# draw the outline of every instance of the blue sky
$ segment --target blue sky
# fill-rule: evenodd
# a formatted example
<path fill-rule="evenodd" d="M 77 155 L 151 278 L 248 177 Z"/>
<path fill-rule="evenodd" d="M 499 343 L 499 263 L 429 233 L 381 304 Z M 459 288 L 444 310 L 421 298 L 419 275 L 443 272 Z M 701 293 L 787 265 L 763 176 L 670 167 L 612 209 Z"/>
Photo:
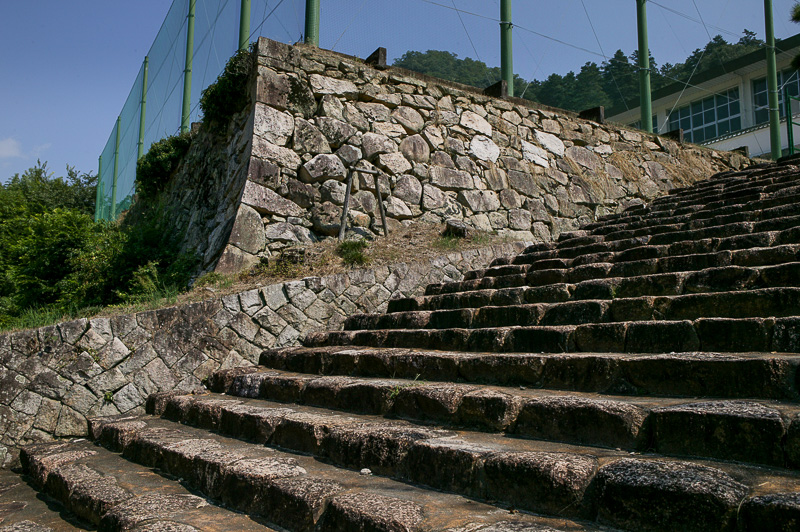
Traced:
<path fill-rule="evenodd" d="M 0 12 L 0 65 L 0 180 L 5 181 L 41 160 L 60 176 L 68 163 L 82 172 L 96 172 L 98 159 L 145 57 L 170 7 L 171 0 L 36 0 L 26 1 L 2 0 Z M 391 60 L 408 50 L 449 50 L 461 57 L 477 57 L 493 67 L 499 64 L 498 0 L 322 0 L 321 46 L 363 57 L 379 46 L 386 46 Z M 629 53 L 637 47 L 635 0 L 513 0 L 515 31 L 514 51 L 516 72 L 527 80 L 579 69 L 586 61 L 600 62 L 619 48 Z M 659 64 L 681 61 L 717 33 L 734 42 L 746 27 L 764 37 L 763 2 L 752 0 L 650 0 L 648 8 L 651 51 Z M 304 0 L 253 0 L 253 29 L 273 7 L 278 7 L 259 33 L 288 43 L 302 37 Z M 776 34 L 780 39 L 800 32 L 800 27 L 787 20 L 794 0 L 774 0 Z M 196 73 L 205 67 L 204 81 L 212 81 L 214 65 L 195 65 Z M 217 0 L 196 0 L 200 11 Z M 235 6 L 239 0 L 219 0 Z"/>

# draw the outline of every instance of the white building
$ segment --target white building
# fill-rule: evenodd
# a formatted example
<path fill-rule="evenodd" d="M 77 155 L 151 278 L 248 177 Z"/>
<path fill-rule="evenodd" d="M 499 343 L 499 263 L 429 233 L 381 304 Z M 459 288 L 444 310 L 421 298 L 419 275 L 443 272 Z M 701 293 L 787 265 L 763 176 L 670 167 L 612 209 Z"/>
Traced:
<path fill-rule="evenodd" d="M 692 78 L 690 87 L 677 82 L 653 92 L 652 99 L 654 130 L 661 134 L 683 128 L 685 140 L 722 150 L 732 150 L 747 145 L 751 156 L 770 155 L 766 52 L 762 49 L 697 74 Z M 788 90 L 790 96 L 800 96 L 800 74 L 789 66 L 793 58 L 800 53 L 800 34 L 776 42 L 781 124 L 782 149 L 786 154 L 789 146 L 784 103 L 784 90 Z M 638 100 L 627 110 L 617 108 L 608 110 L 607 121 L 638 126 L 641 122 Z M 792 100 L 793 122 L 800 122 L 800 102 Z M 800 126 L 793 126 L 794 144 L 800 146 Z"/>

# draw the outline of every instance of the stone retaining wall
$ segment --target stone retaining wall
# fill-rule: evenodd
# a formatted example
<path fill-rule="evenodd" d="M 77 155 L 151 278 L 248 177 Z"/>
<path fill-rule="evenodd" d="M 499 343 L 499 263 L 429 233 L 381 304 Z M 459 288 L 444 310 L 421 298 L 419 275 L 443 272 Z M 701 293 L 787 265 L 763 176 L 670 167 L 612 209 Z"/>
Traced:
<path fill-rule="evenodd" d="M 307 332 L 339 327 L 347 316 L 360 312 L 370 313 L 385 311 L 390 298 L 422 295 L 426 284 L 461 279 L 466 271 L 485 267 L 495 258 L 519 253 L 527 243 L 512 243 L 476 250 L 452 253 L 434 260 L 399 264 L 373 269 L 356 269 L 343 274 L 287 282 L 203 302 L 107 318 L 81 319 L 43 328 L 0 335 L 0 466 L 12 461 L 14 446 L 55 437 L 85 436 L 89 417 L 141 411 L 147 395 L 158 391 L 194 389 L 215 370 L 257 363 L 260 352 L 266 348 L 296 345 Z"/>
<path fill-rule="evenodd" d="M 300 44 L 289 46 L 262 38 L 258 43 L 258 75 L 253 90 L 254 102 L 247 129 L 252 135 L 249 165 L 231 234 L 216 269 L 231 272 L 253 264 L 288 245 L 301 245 L 338 233 L 347 176 L 353 167 L 384 171 L 379 186 L 391 227 L 419 220 L 438 224 L 449 218 L 458 218 L 477 228 L 517 239 L 549 240 L 605 214 L 648 201 L 677 186 L 685 185 L 749 162 L 739 154 L 714 151 L 615 126 L 577 119 L 573 113 L 544 108 L 520 99 L 490 98 L 473 88 L 438 80 L 395 68 L 375 68 L 355 58 Z M 373 176 L 356 172 L 353 183 L 349 223 L 357 234 L 368 237 L 380 232 Z"/>

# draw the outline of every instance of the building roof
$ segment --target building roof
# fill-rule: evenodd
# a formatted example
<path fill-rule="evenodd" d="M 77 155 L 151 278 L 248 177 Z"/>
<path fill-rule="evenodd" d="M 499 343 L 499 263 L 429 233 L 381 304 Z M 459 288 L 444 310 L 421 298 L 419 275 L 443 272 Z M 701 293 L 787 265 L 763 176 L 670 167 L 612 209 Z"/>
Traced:
<path fill-rule="evenodd" d="M 767 61 L 763 48 L 725 62 L 716 67 L 701 71 L 692 77 L 691 84 L 696 86 L 723 76 L 737 70 L 743 69 Z M 667 97 L 673 94 L 680 94 L 687 85 L 683 82 L 677 81 L 652 92 L 651 97 L 652 101 Z M 776 40 L 776 47 L 779 52 L 787 52 L 792 49 L 800 47 L 800 33 L 782 40 Z M 607 111 L 606 116 L 611 117 L 639 107 L 640 103 L 638 96 L 627 102 L 625 106 L 615 106 Z"/>

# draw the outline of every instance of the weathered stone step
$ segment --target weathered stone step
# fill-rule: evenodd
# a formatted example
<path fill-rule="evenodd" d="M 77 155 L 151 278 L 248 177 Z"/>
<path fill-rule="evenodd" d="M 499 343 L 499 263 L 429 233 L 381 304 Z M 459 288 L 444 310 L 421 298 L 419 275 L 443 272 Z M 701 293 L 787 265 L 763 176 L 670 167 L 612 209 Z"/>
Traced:
<path fill-rule="evenodd" d="M 756 351 L 800 353 L 800 336 L 795 332 L 800 325 L 800 318 L 704 318 L 676 321 L 641 321 L 577 325 L 514 327 L 474 329 L 413 329 L 315 332 L 307 335 L 303 344 L 308 347 L 345 346 L 433 349 L 443 349 L 474 352 L 529 352 L 552 353 L 579 352 L 652 353 L 688 352 L 703 351 L 738 352 Z"/>
<path fill-rule="evenodd" d="M 344 330 L 393 329 L 444 329 L 463 328 L 468 329 L 519 326 L 552 326 L 658 320 L 678 320 L 704 318 L 772 318 L 796 316 L 800 315 L 800 288 L 781 288 L 760 289 L 693 294 L 674 296 L 647 296 L 606 300 L 594 299 L 552 303 L 534 303 L 432 311 L 415 311 L 380 314 L 355 314 L 345 320 Z M 739 338 L 730 338 L 731 343 L 735 343 Z"/>
<path fill-rule="evenodd" d="M 687 206 L 701 205 L 705 208 L 711 209 L 721 206 L 758 201 L 766 197 L 786 191 L 790 193 L 795 193 L 797 186 L 796 179 L 777 183 L 746 185 L 738 187 L 723 188 L 719 190 L 709 189 L 696 191 L 692 194 L 688 194 L 681 196 L 663 196 L 654 200 L 650 205 L 651 213 L 666 212 Z"/>
<path fill-rule="evenodd" d="M 38 492 L 29 485 L 30 479 L 14 473 L 9 470 L 0 469 L 0 532 L 70 532 L 88 530 L 95 527 L 78 519 L 75 515 L 63 508 L 53 499 L 44 494 Z"/>
<path fill-rule="evenodd" d="M 324 464 L 312 457 L 242 442 L 157 418 L 141 417 L 137 418 L 96 420 L 92 422 L 92 433 L 100 443 L 121 452 L 127 458 L 148 467 L 156 467 L 174 476 L 213 499 L 220 499 L 229 506 L 254 515 L 259 515 L 289 530 L 351 531 L 366 530 L 494 530 L 524 530 L 526 525 L 536 530 L 535 526 L 554 525 L 556 521 L 510 512 L 448 493 L 435 492 L 384 478 L 358 473 L 377 457 L 364 448 L 366 456 L 350 471 Z M 206 428 L 214 424 L 215 416 L 223 413 L 246 430 L 248 426 L 260 431 L 249 439 L 286 448 L 298 448 L 304 453 L 313 453 L 326 435 L 325 442 L 332 446 L 338 427 L 351 425 L 356 420 L 329 413 L 326 420 L 308 413 L 293 414 L 286 408 L 260 409 L 254 417 L 242 404 L 219 397 L 201 407 L 202 419 L 185 419 Z M 293 419 L 294 430 L 280 439 L 269 428 L 271 419 Z M 337 446 L 340 453 L 358 452 L 358 442 L 339 441 Z M 559 527 L 582 530 L 592 529 L 561 520 Z M 435 431 L 419 429 L 420 435 L 409 434 L 404 440 L 417 439 Z M 314 431 L 322 420 L 329 432 L 323 435 Z M 387 452 L 380 440 L 375 442 L 375 452 Z M 430 465 L 418 464 L 419 473 L 430 472 Z M 383 458 L 389 462 L 397 458 L 390 453 Z M 391 441 L 393 434 L 386 433 L 383 441 Z M 220 426 L 219 430 L 226 434 L 228 426 Z M 186 402 L 193 400 L 191 396 L 183 396 Z M 380 463 L 374 464 L 377 473 Z"/>
<path fill-rule="evenodd" d="M 794 460 L 800 453 L 800 406 L 784 403 L 763 403 L 751 401 L 689 401 L 685 399 L 621 397 L 574 392 L 496 387 L 468 384 L 391 379 L 373 379 L 337 376 L 317 376 L 271 370 L 227 372 L 211 379 L 211 390 L 231 395 L 331 408 L 348 412 L 401 418 L 419 422 L 432 422 L 454 427 L 503 432 L 528 438 L 640 451 L 652 449 L 663 454 L 696 456 L 796 468 L 800 467 Z"/>
<path fill-rule="evenodd" d="M 260 531 L 273 530 L 247 517 L 210 504 L 203 498 L 190 493 L 178 483 L 166 479 L 144 467 L 129 463 L 113 453 L 82 440 L 74 442 L 37 444 L 21 449 L 21 459 L 24 470 L 31 477 L 34 484 L 82 518 L 104 530 L 178 530 L 187 532 L 204 530 L 235 531 Z"/>
<path fill-rule="evenodd" d="M 344 347 L 312 348 L 298 347 L 269 350 L 262 353 L 259 364 L 267 368 L 316 375 L 322 375 L 460 382 L 479 384 L 541 388 L 626 395 L 636 395 L 771 399 L 797 401 L 800 397 L 800 356 L 787 354 L 777 355 L 741 353 L 732 354 L 704 353 L 650 355 L 646 354 L 491 354 L 380 348 L 376 349 Z M 254 368 L 231 370 L 231 374 L 253 372 Z M 218 386 L 226 387 L 226 374 L 222 372 L 216 375 L 223 380 Z"/>
<path fill-rule="evenodd" d="M 590 519 L 631 530 L 664 530 L 662 514 L 672 515 L 680 530 L 708 530 L 729 529 L 752 522 L 754 511 L 762 512 L 772 525 L 781 526 L 799 512 L 798 479 L 795 473 L 716 462 L 681 462 L 657 456 L 509 438 L 498 435 L 449 431 L 410 425 L 401 421 L 386 421 L 365 416 L 345 416 L 332 411 L 221 396 L 178 396 L 163 394 L 150 398 L 149 411 L 186 423 L 272 446 L 292 445 L 323 460 L 354 469 L 366 467 L 379 474 L 484 499 L 492 499 L 540 513 Z M 286 426 L 294 427 L 291 436 L 285 436 Z"/>
<path fill-rule="evenodd" d="M 689 212 L 702 209 L 709 209 L 708 205 L 713 203 L 712 198 L 722 193 L 746 190 L 764 192 L 768 195 L 775 195 L 794 194 L 799 180 L 797 173 L 781 177 L 767 178 L 763 182 L 739 181 L 735 184 L 727 186 L 723 183 L 714 182 L 713 178 L 684 189 L 677 194 L 672 192 L 666 196 L 653 200 L 650 205 L 641 206 L 619 213 L 599 217 L 597 222 L 585 225 L 583 229 L 591 231 L 597 228 L 609 224 L 623 223 L 629 220 L 640 219 L 644 216 L 667 212 Z"/>
<path fill-rule="evenodd" d="M 395 299 L 388 302 L 387 313 L 418 311 L 430 311 L 542 303 L 555 303 L 590 299 L 611 300 L 615 298 L 633 298 L 639 296 L 676 296 L 688 294 L 713 293 L 734 290 L 752 290 L 764 288 L 800 287 L 800 262 L 789 262 L 783 264 L 762 267 L 726 266 L 696 271 L 626 277 L 610 277 L 602 279 L 591 279 L 575 283 L 556 283 L 542 286 L 476 290 L 437 295 Z"/>
<path fill-rule="evenodd" d="M 569 267 L 549 269 L 537 269 L 534 265 L 525 273 L 511 273 L 525 265 L 498 266 L 486 271 L 477 271 L 466 280 L 427 285 L 425 296 L 457 293 L 478 290 L 512 288 L 526 286 L 535 287 L 566 283 L 576 284 L 583 281 L 622 277 L 639 277 L 660 274 L 699 271 L 711 268 L 722 268 L 731 266 L 752 267 L 759 266 L 784 265 L 800 261 L 800 244 L 782 244 L 779 239 L 773 246 L 715 251 L 704 253 L 696 253 L 697 249 L 689 250 L 688 254 L 669 255 L 670 249 L 647 247 L 638 251 L 609 257 L 615 262 L 601 261 Z M 656 255 L 664 252 L 668 255 L 645 258 L 649 251 Z M 674 247 L 675 252 L 686 251 L 687 245 Z"/>
<path fill-rule="evenodd" d="M 721 237 L 711 237 L 695 231 L 690 233 L 682 232 L 656 235 L 644 234 L 634 237 L 600 241 L 571 248 L 557 248 L 551 243 L 531 245 L 516 257 L 496 259 L 490 266 L 502 266 L 510 264 L 530 264 L 545 259 L 572 259 L 586 256 L 584 263 L 592 260 L 598 254 L 618 253 L 633 249 L 651 246 L 667 246 L 675 249 L 670 253 L 675 254 L 677 249 L 684 249 L 677 254 L 687 254 L 686 249 L 694 249 L 703 252 L 725 249 L 740 249 L 769 246 L 779 243 L 792 244 L 799 241 L 797 216 L 780 218 L 754 224 L 736 224 L 727 227 L 732 233 L 734 228 L 738 228 L 739 233 Z M 716 231 L 723 226 L 711 228 Z"/>
<path fill-rule="evenodd" d="M 798 180 L 798 174 L 790 172 L 779 175 L 766 176 L 762 179 L 748 179 L 743 181 L 723 183 L 715 182 L 713 178 L 700 185 L 695 185 L 674 194 L 672 190 L 666 195 L 656 198 L 651 202 L 650 206 L 657 209 L 666 208 L 677 205 L 694 204 L 708 204 L 727 200 L 773 193 L 784 188 L 795 186 Z"/>
<path fill-rule="evenodd" d="M 771 219 L 797 215 L 798 211 L 797 203 L 800 199 L 800 193 L 796 195 L 773 197 L 746 205 L 738 204 L 712 210 L 694 210 L 688 213 L 646 216 L 636 220 L 612 224 L 608 223 L 591 230 L 590 235 L 607 235 L 624 231 L 633 231 L 679 224 L 688 229 L 695 229 L 713 225 L 749 221 L 763 221 Z"/>

